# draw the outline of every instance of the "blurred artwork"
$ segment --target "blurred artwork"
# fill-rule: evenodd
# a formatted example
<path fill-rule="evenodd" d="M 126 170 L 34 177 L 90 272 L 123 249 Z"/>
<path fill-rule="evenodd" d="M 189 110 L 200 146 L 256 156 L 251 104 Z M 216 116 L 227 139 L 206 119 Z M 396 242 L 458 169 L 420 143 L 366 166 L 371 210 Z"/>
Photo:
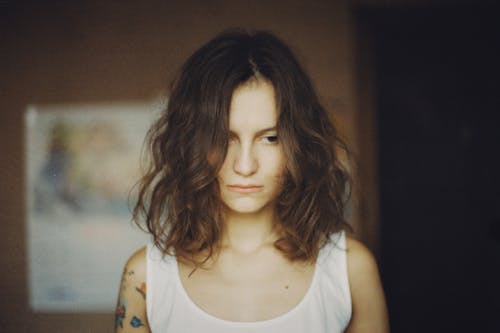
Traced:
<path fill-rule="evenodd" d="M 147 243 L 149 239 L 131 220 L 131 210 L 135 201 L 134 186 L 141 176 L 140 165 L 141 151 L 146 133 L 153 120 L 154 110 L 159 110 L 161 106 L 145 103 L 119 104 L 30 106 L 26 114 L 26 157 L 28 276 L 30 305 L 34 311 L 114 311 L 123 266 L 126 260 L 133 252 Z"/>

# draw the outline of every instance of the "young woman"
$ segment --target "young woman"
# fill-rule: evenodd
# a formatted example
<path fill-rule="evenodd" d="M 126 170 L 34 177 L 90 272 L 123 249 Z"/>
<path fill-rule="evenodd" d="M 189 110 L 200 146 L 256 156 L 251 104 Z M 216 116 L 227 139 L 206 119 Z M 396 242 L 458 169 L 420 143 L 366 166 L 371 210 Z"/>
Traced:
<path fill-rule="evenodd" d="M 344 203 L 349 187 L 349 177 L 338 156 L 339 151 L 344 148 L 317 97 L 308 77 L 287 46 L 272 34 L 263 32 L 251 34 L 239 30 L 221 34 L 202 47 L 188 59 L 174 83 L 166 110 L 148 134 L 151 151 L 151 166 L 141 182 L 139 199 L 134 211 L 136 222 L 144 224 L 153 237 L 152 244 L 132 255 L 124 270 L 115 320 L 116 332 L 266 332 L 273 333 L 314 332 L 388 332 L 388 324 L 384 297 L 375 260 L 364 246 L 345 235 Z"/>

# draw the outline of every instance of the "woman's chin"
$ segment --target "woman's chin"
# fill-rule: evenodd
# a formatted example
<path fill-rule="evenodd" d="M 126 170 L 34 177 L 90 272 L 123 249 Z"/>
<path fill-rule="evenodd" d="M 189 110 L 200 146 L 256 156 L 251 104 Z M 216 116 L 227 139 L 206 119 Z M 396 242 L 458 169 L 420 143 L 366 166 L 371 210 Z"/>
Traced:
<path fill-rule="evenodd" d="M 240 202 L 236 203 L 225 203 L 225 207 L 226 213 L 230 214 L 245 215 L 258 214 L 263 213 L 267 208 L 268 210 L 270 205 L 269 205 L 253 202 Z"/>

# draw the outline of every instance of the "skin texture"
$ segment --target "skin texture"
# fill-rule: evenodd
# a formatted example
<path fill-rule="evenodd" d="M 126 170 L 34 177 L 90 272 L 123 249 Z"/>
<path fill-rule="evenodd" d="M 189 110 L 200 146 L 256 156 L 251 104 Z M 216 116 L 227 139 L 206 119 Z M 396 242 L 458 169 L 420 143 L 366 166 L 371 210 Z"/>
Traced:
<path fill-rule="evenodd" d="M 180 278 L 191 300 L 208 313 L 220 318 L 233 321 L 259 321 L 273 318 L 287 312 L 300 302 L 310 286 L 314 271 L 314 264 L 297 261 L 291 263 L 272 245 L 280 234 L 276 227 L 275 201 L 282 189 L 281 183 L 285 167 L 285 158 L 276 132 L 277 112 L 273 86 L 265 79 L 252 79 L 235 90 L 231 100 L 229 121 L 230 137 L 228 152 L 218 176 L 218 180 L 224 209 L 225 227 L 219 256 L 210 259 L 202 269 L 193 270 L 193 266 L 187 263 L 178 262 Z M 353 307 L 353 316 L 348 329 L 349 333 L 372 332 L 388 332 L 387 314 L 384 297 L 375 260 L 368 250 L 360 243 L 348 237 L 347 248 L 348 271 Z M 149 332 L 146 315 L 146 267 L 145 248 L 133 255 L 127 263 L 123 275 L 116 315 L 116 332 Z"/>

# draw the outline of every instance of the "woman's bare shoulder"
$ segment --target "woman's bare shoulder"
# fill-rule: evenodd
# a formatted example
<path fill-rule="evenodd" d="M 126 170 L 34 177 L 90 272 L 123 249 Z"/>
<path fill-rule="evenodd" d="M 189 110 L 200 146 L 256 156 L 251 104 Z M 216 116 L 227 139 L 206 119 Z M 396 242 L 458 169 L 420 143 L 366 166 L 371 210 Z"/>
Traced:
<path fill-rule="evenodd" d="M 129 272 L 135 272 L 133 273 L 138 275 L 136 276 L 141 276 L 145 277 L 146 273 L 146 255 L 147 249 L 148 248 L 145 247 L 141 248 L 131 255 L 127 262 L 125 266 L 125 270 Z"/>
<path fill-rule="evenodd" d="M 349 326 L 347 332 L 371 332 L 369 333 L 379 332 L 384 333 L 389 331 L 387 312 L 384 294 L 380 278 L 376 259 L 368 248 L 360 242 L 347 236 L 346 240 L 348 272 L 352 303 L 352 318 Z"/>
<path fill-rule="evenodd" d="M 365 274 L 374 273 L 378 274 L 378 270 L 376 260 L 374 256 L 370 250 L 361 242 L 351 237 L 346 236 L 347 258 L 348 264 L 349 274 L 355 273 L 356 275 L 364 273 Z"/>

